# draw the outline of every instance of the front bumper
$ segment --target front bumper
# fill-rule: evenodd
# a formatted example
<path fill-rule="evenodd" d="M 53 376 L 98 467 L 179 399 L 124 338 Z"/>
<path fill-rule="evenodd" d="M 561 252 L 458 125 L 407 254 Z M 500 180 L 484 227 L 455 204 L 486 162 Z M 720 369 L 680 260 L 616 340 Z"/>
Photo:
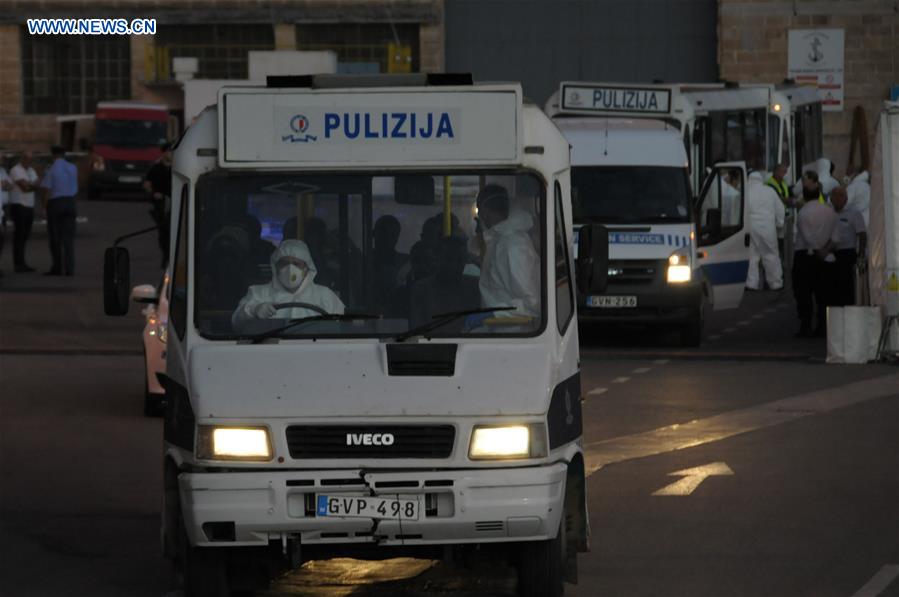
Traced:
<path fill-rule="evenodd" d="M 550 465 L 522 468 L 386 472 L 366 472 L 361 470 L 182 473 L 179 477 L 179 488 L 183 514 L 191 544 L 209 546 L 267 545 L 270 540 L 299 536 L 301 544 L 375 543 L 385 545 L 425 545 L 543 540 L 555 537 L 562 515 L 567 469 L 565 462 Z M 315 517 L 315 494 L 344 495 L 422 496 L 421 516 L 418 521 Z M 233 530 L 224 541 L 212 529 L 229 528 L 233 522 Z"/>
<path fill-rule="evenodd" d="M 609 283 L 603 295 L 630 296 L 637 296 L 637 308 L 597 308 L 587 306 L 587 296 L 578 293 L 578 317 L 580 321 L 591 322 L 630 323 L 648 324 L 657 323 L 686 323 L 698 317 L 702 306 L 703 297 L 700 281 L 694 280 L 685 284 L 669 284 L 662 280 L 649 283 Z"/>
<path fill-rule="evenodd" d="M 95 191 L 126 191 L 133 192 L 142 191 L 142 187 L 143 179 L 146 173 L 145 171 L 122 171 L 107 170 L 103 171 L 91 171 L 88 183 L 90 188 Z"/>

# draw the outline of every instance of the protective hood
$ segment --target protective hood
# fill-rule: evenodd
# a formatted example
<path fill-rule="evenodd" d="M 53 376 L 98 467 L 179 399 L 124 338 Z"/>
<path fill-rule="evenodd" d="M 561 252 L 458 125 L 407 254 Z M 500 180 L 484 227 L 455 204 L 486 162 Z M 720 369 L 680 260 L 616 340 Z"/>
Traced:
<path fill-rule="evenodd" d="M 820 158 L 815 162 L 814 167 L 820 178 L 826 176 L 830 176 L 831 161 L 826 158 Z"/>
<path fill-rule="evenodd" d="M 752 171 L 748 176 L 748 180 L 749 184 L 764 184 L 764 179 L 761 172 L 757 171 Z"/>
<path fill-rule="evenodd" d="M 870 173 L 866 170 L 855 176 L 852 180 L 850 184 L 860 182 L 870 183 Z"/>
<path fill-rule="evenodd" d="M 300 292 L 288 289 L 283 286 L 278 279 L 276 263 L 284 257 L 291 257 L 301 260 L 306 263 L 308 267 L 308 271 L 304 285 L 315 278 L 317 270 L 308 247 L 304 241 L 292 240 L 284 240 L 272 254 L 270 259 L 271 271 L 273 272 L 272 283 L 276 290 L 287 292 Z"/>
<path fill-rule="evenodd" d="M 518 232 L 527 232 L 534 226 L 534 220 L 532 215 L 522 210 L 514 208 L 510 210 L 507 218 L 487 231 L 487 233 L 502 236 L 512 234 Z"/>

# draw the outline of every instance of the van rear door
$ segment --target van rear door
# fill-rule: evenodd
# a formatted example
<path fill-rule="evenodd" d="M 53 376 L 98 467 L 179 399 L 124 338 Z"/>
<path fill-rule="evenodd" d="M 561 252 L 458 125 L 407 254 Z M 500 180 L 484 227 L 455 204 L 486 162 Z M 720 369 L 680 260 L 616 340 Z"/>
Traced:
<path fill-rule="evenodd" d="M 746 167 L 744 162 L 717 163 L 711 170 L 704 183 L 696 204 L 697 240 L 697 257 L 713 308 L 717 310 L 736 308 L 741 303 L 748 271 L 750 236 L 749 232 L 748 199 L 746 192 Z"/>

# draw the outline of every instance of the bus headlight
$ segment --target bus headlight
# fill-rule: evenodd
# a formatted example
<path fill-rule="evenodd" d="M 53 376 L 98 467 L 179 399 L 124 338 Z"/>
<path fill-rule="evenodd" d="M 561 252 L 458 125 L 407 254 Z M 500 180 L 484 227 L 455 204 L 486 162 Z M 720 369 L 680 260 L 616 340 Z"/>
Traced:
<path fill-rule="evenodd" d="M 469 452 L 469 458 L 473 460 L 492 460 L 534 458 L 546 456 L 546 445 L 543 430 L 543 425 L 536 425 L 480 426 L 475 427 L 472 433 Z"/>
<path fill-rule="evenodd" d="M 263 427 L 238 427 L 198 426 L 197 458 L 207 460 L 270 461 L 272 457 L 272 452 L 268 429 Z"/>
<path fill-rule="evenodd" d="M 690 258 L 688 253 L 679 251 L 671 255 L 668 260 L 667 277 L 667 282 L 671 284 L 687 283 L 691 280 L 692 270 L 690 263 Z"/>

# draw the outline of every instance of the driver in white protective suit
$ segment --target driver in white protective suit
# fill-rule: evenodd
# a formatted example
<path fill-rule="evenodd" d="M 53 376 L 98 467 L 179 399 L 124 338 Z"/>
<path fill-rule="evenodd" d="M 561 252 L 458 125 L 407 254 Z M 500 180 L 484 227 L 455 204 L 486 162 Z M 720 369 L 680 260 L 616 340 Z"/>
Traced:
<path fill-rule="evenodd" d="M 320 308 L 328 314 L 343 314 L 345 307 L 339 297 L 329 288 L 317 284 L 313 281 L 317 271 L 306 243 L 298 240 L 284 240 L 270 257 L 272 280 L 270 284 L 253 285 L 249 287 L 246 295 L 239 303 L 232 316 L 232 324 L 236 329 L 248 321 L 270 319 L 293 319 L 322 314 L 312 309 L 301 307 L 290 307 L 280 308 L 276 305 L 288 303 L 306 303 Z"/>
<path fill-rule="evenodd" d="M 783 275 L 777 240 L 777 230 L 784 226 L 785 210 L 782 202 L 774 189 L 765 185 L 761 172 L 751 172 L 748 178 L 749 217 L 751 226 L 751 235 L 749 267 L 746 283 L 746 287 L 751 290 L 761 290 L 759 263 L 763 266 L 767 283 L 770 289 L 779 290 L 783 288 Z"/>
<path fill-rule="evenodd" d="M 466 323 L 469 328 L 477 327 L 490 317 L 528 316 L 535 317 L 540 313 L 539 298 L 540 260 L 529 234 L 534 225 L 534 218 L 526 211 L 511 207 L 508 191 L 500 185 L 488 184 L 479 194 L 477 200 L 479 216 L 486 229 L 482 232 L 485 247 L 479 284 L 482 307 L 514 307 L 514 310 L 497 311 L 493 314 L 482 314 L 469 317 Z"/>

